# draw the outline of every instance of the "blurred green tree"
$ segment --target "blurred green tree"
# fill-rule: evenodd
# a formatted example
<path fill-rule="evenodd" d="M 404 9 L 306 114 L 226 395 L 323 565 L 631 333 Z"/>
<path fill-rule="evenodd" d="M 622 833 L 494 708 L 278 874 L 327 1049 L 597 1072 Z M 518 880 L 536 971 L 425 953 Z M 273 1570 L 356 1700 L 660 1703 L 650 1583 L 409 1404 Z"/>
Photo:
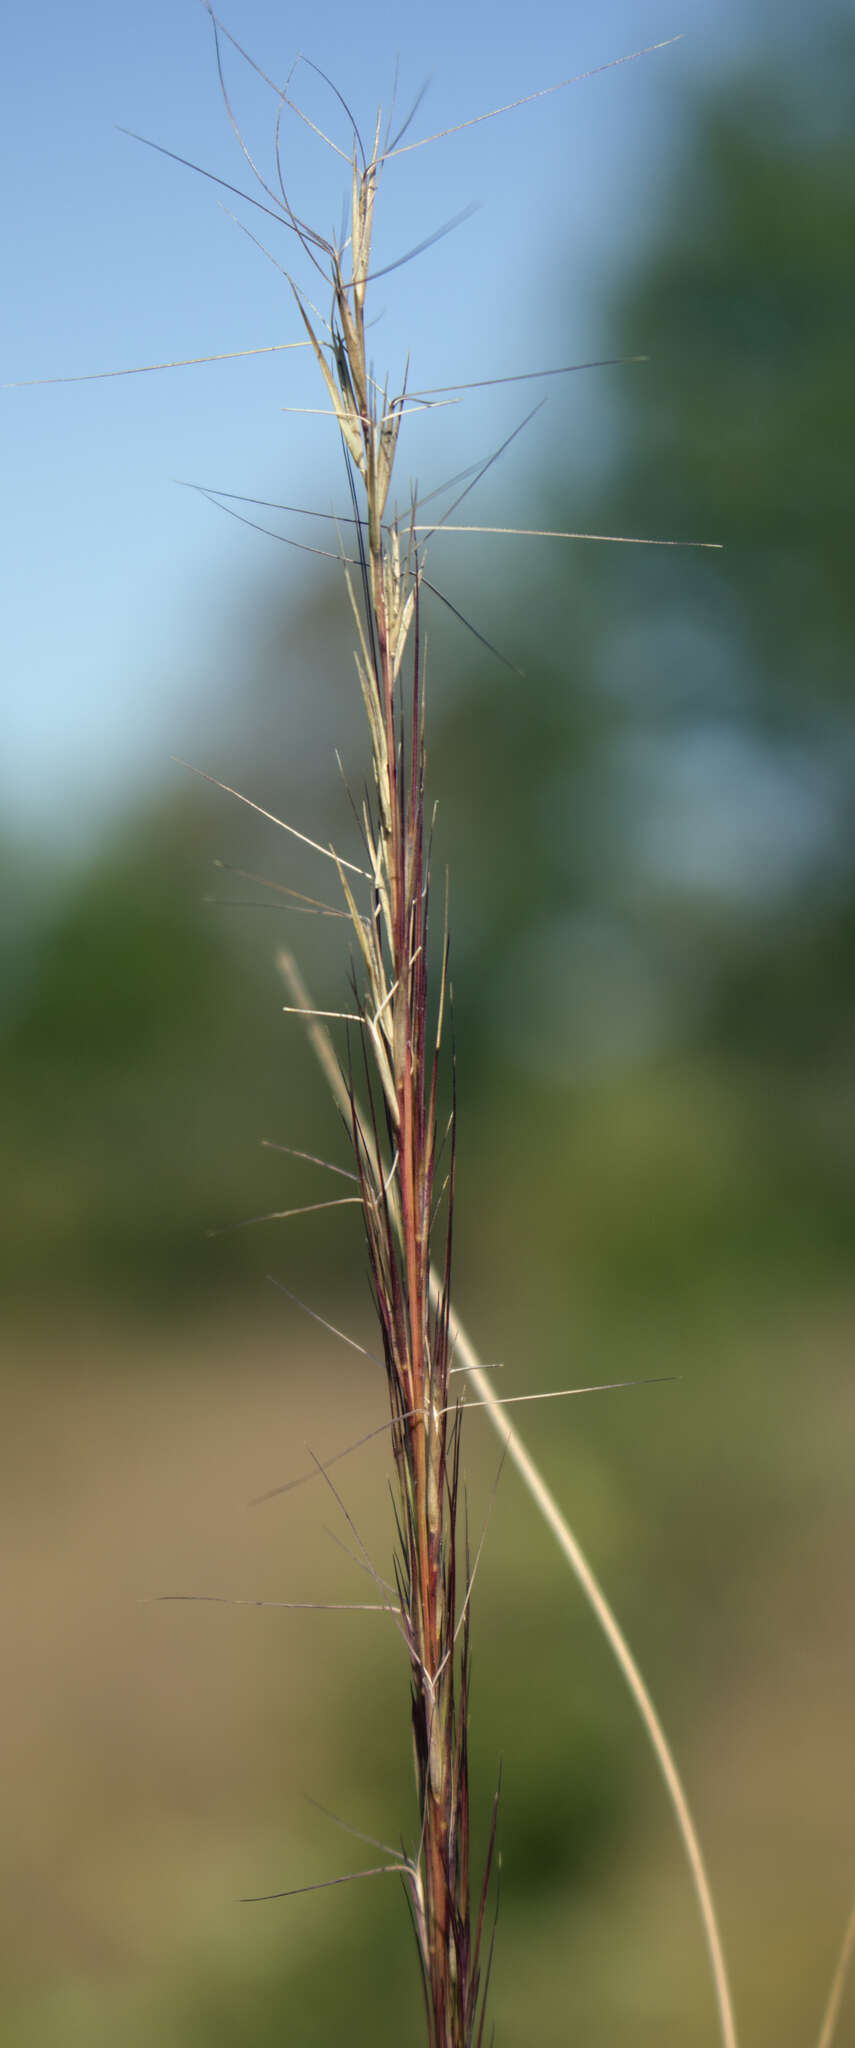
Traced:
<path fill-rule="evenodd" d="M 779 1245 L 783 1209 L 818 1218 L 834 1257 L 852 1224 L 849 1056 L 855 1003 L 855 836 L 852 832 L 854 590 L 848 559 L 849 450 L 855 418 L 848 354 L 853 321 L 852 30 L 844 21 L 817 49 L 810 87 L 791 67 L 718 89 L 694 110 L 663 217 L 606 311 L 609 352 L 649 352 L 649 365 L 624 373 L 598 431 L 603 455 L 574 488 L 572 462 L 537 480 L 538 517 L 549 526 L 721 540 L 722 554 L 575 545 L 541 551 L 533 581 L 488 599 L 469 577 L 466 606 L 517 654 L 516 612 L 538 622 L 525 682 L 479 653 L 454 688 L 441 688 L 443 631 L 432 634 L 437 689 L 431 756 L 442 852 L 452 867 L 456 1022 L 474 1173 L 496 1177 L 496 1145 L 567 1157 L 561 1103 L 575 1117 L 580 1085 L 642 1086 L 668 1062 L 714 1075 L 714 1117 L 737 1132 L 714 1199 L 726 1258 L 747 1202 L 756 1239 Z M 283 1034 L 272 962 L 276 919 L 199 911 L 213 852 L 246 849 L 241 820 L 182 798 L 116 838 L 34 942 L 9 941 L 12 1007 L 2 1046 L 18 1160 L 10 1262 L 20 1276 L 45 1257 L 59 1274 L 138 1271 L 205 1280 L 252 1267 L 251 1238 L 224 1239 L 214 1262 L 201 1234 L 207 1221 L 276 1204 L 279 1185 L 259 1163 L 255 1138 L 285 1117 L 292 1073 L 300 1071 L 300 1143 L 324 1096 L 305 1093 L 310 1068 Z M 272 596 L 257 629 L 255 697 L 244 695 L 236 781 L 284 808 L 270 765 L 295 625 Z M 591 1177 L 619 1178 L 614 1145 L 575 1133 L 573 1150 L 585 1160 L 588 1272 L 602 1259 L 614 1280 L 615 1207 L 590 1201 Z M 303 645 L 343 626 L 319 586 L 309 595 Z M 668 1210 L 675 1116 L 661 1154 L 648 1138 L 648 1170 Z M 687 1160 L 680 1158 L 680 1204 L 661 1240 L 686 1246 Z M 650 1231 L 625 1253 L 650 1275 Z M 541 1211 L 561 1208 L 544 1162 Z M 705 1257 L 713 1237 L 707 1189 L 701 1207 Z M 269 848 L 254 840 L 249 863 L 270 871 Z M 642 1222 L 631 1202 L 625 1228 L 635 1243 Z M 253 701 L 258 703 L 259 759 L 253 767 Z"/>
<path fill-rule="evenodd" d="M 174 1309 L 198 1290 L 203 1297 L 247 1279 L 256 1287 L 265 1255 L 249 1231 L 231 1231 L 212 1244 L 206 1233 L 280 1201 L 282 1162 L 258 1149 L 262 1135 L 308 1141 L 322 1123 L 324 1104 L 299 1040 L 286 1030 L 273 954 L 284 929 L 263 892 L 213 868 L 224 839 L 238 863 L 247 843 L 245 830 L 228 831 L 196 788 L 180 790 L 125 826 L 31 927 L 12 931 L 5 940 L 7 1006 L 0 1053 L 5 1077 L 9 1206 L 0 1254 L 8 1296 L 61 1301 L 70 1293 L 134 1308 Z M 248 895 L 258 901 L 263 916 L 218 906 Z"/>
<path fill-rule="evenodd" d="M 457 999 L 503 1017 L 509 957 L 553 962 L 557 1047 L 572 1052 L 588 1013 L 587 975 L 604 983 L 591 1015 L 608 1025 L 608 990 L 635 992 L 640 1050 L 656 1030 L 803 1068 L 847 1054 L 855 993 L 853 800 L 855 607 L 849 517 L 855 401 L 849 363 L 855 305 L 852 87 L 855 35 L 844 19 L 814 48 L 812 73 L 769 66 L 746 82 L 730 81 L 694 109 L 664 216 L 611 297 L 605 340 L 616 352 L 648 351 L 650 363 L 623 376 L 601 430 L 605 451 L 596 496 L 574 487 L 569 417 L 560 472 L 542 509 L 543 525 L 722 542 L 722 554 L 569 544 L 560 569 L 553 554 L 525 610 L 542 614 L 541 661 L 524 686 L 482 668 L 448 717 L 442 773 L 451 781 L 457 873 L 478 880 L 477 947 Z M 627 1019 L 612 1018 L 616 1053 L 626 1050 Z M 608 1030 L 591 1052 L 609 1053 Z M 491 847 L 487 875 L 477 849 Z"/>

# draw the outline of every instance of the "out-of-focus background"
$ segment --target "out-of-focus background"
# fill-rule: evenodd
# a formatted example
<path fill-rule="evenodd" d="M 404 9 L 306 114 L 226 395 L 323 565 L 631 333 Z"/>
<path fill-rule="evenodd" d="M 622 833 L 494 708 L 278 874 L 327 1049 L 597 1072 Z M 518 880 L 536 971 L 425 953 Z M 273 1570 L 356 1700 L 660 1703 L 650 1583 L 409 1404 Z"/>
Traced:
<path fill-rule="evenodd" d="M 466 503 L 474 521 L 724 543 L 724 551 L 437 537 L 431 574 L 509 669 L 435 604 L 428 625 L 438 872 L 450 865 L 460 1130 L 456 1303 L 507 1393 L 667 1374 L 667 1383 L 515 1412 L 611 1594 L 671 1731 L 709 1857 L 745 2040 L 760 2048 L 815 2040 L 855 1871 L 853 1563 L 855 998 L 851 531 L 855 28 L 851 7 L 629 6 L 492 11 L 491 26 L 443 5 L 419 23 L 354 22 L 333 2 L 281 12 L 253 0 L 228 25 L 278 81 L 299 49 L 329 70 L 366 126 L 400 49 L 400 108 L 434 71 L 411 140 L 685 29 L 684 42 L 389 164 L 376 244 L 389 265 L 476 197 L 480 214 L 376 287 L 377 363 L 398 371 L 409 339 L 417 389 L 609 356 L 649 361 L 482 393 L 414 421 L 403 463 L 426 489 L 491 452 L 545 392 L 549 402 Z M 414 1830 L 404 1662 L 383 1617 L 152 1601 L 166 1591 L 263 1602 L 363 1598 L 341 1509 L 318 1485 L 250 1509 L 247 1502 L 383 1420 L 381 1375 L 307 1317 L 268 1277 L 372 1348 L 359 1228 L 348 1209 L 209 1234 L 251 1216 L 324 1198 L 328 1178 L 261 1140 L 342 1160 L 342 1136 L 278 981 L 276 948 L 293 947 L 324 1007 L 341 1003 L 347 964 L 338 923 L 289 910 L 268 882 L 327 896 L 321 860 L 168 758 L 178 753 L 322 842 L 355 843 L 334 747 L 358 790 L 364 762 L 345 597 L 332 565 L 276 544 L 172 486 L 172 478 L 318 510 L 347 510 L 330 421 L 281 411 L 323 402 L 297 352 L 118 379 L 6 391 L 9 589 L 2 956 L 5 1637 L 2 2041 L 190 2048 L 422 2039 L 415 1957 L 395 1879 L 247 1906 L 240 1896 L 320 1883 L 373 1857 L 313 1802 L 384 1842 Z M 680 1846 L 645 1742 L 606 1647 L 508 1470 L 493 1505 L 474 1606 L 473 1783 L 484 1823 L 502 1756 L 502 1901 L 492 1995 L 498 2042 L 699 2048 L 716 2038 L 706 1962 Z M 110 130 L 114 119 L 252 190 L 221 103 L 204 14 L 159 4 L 138 16 L 92 6 L 82 24 L 55 5 L 10 27 L 3 139 L 20 198 L 3 357 L 8 380 L 77 375 L 298 339 L 284 280 L 216 207 L 222 196 L 281 263 L 294 260 L 270 219 Z M 393 1542 L 382 1438 L 339 1468 L 345 1506 L 381 1570 Z M 347 168 L 295 122 L 287 136 L 295 205 L 324 230 L 338 219 Z M 268 168 L 272 94 L 225 49 L 234 113 Z M 473 1416 L 467 1450 L 473 1530 L 480 1532 L 495 1477 L 497 1445 Z M 347 125 L 327 86 L 301 65 L 294 96 L 340 142 Z M 313 521 L 240 506 L 274 532 L 335 547 Z"/>

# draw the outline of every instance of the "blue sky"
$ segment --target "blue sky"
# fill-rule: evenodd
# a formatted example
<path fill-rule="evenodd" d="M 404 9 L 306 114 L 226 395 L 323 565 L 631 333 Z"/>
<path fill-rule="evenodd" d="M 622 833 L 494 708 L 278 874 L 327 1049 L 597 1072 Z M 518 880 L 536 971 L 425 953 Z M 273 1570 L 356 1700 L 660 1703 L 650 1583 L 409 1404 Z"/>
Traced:
<path fill-rule="evenodd" d="M 600 5 L 477 6 L 437 0 L 431 10 L 347 9 L 342 0 L 236 1 L 223 14 L 234 34 L 277 81 L 301 51 L 329 71 L 366 127 L 390 93 L 397 55 L 401 107 L 429 80 L 414 139 L 674 35 L 681 41 L 398 159 L 387 168 L 374 246 L 388 262 L 474 201 L 479 210 L 418 262 L 391 273 L 376 294 L 378 368 L 398 369 L 411 344 L 413 383 L 434 385 L 581 358 L 603 347 L 597 296 L 656 222 L 695 85 L 734 69 L 804 11 L 718 0 L 602 0 Z M 146 785 L 166 774 L 171 752 L 204 754 L 207 683 L 240 588 L 259 576 L 267 543 L 175 485 L 176 477 L 327 508 L 340 500 L 340 461 L 331 422 L 282 410 L 321 402 L 307 354 L 286 352 L 161 373 L 3 391 L 6 597 L 0 805 L 8 828 L 49 846 L 82 847 Z M 116 130 L 121 123 L 251 190 L 219 93 L 209 21 L 199 0 L 154 0 L 142 11 L 91 0 L 82 13 L 51 1 L 13 14 L 5 30 L 2 138 L 4 189 L 16 197 L 7 232 L 0 379 L 72 376 L 299 339 L 285 281 L 217 203 L 223 198 L 282 261 L 294 261 L 273 222 Z M 423 481 L 463 465 L 501 439 L 525 408 L 514 391 L 495 393 L 413 423 L 405 462 Z M 295 121 L 283 137 L 295 204 L 323 228 L 339 224 L 345 167 Z M 241 125 L 264 167 L 269 168 L 274 96 L 227 48 L 227 77 Z M 304 66 L 295 73 L 294 95 L 343 142 L 345 129 L 328 92 Z M 580 462 L 597 434 L 597 372 L 578 408 Z M 534 467 L 549 447 L 548 408 L 512 461 Z M 279 549 L 275 567 L 298 596 L 302 561 Z"/>

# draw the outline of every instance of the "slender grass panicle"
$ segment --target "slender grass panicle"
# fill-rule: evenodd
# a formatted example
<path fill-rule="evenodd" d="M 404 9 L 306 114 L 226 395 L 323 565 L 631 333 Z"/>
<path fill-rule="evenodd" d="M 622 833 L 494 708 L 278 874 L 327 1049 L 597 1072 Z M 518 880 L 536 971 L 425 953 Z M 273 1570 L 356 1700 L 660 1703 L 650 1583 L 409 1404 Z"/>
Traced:
<path fill-rule="evenodd" d="M 483 1408 L 569 1565 L 618 1663 L 652 1746 L 682 1839 L 706 1941 L 722 2048 L 738 2048 L 734 2012 L 710 1884 L 684 1786 L 645 1680 L 579 1541 L 539 1473 L 454 1311 L 451 1298 L 456 1106 L 454 1065 L 444 1043 L 449 1014 L 447 906 L 443 908 L 440 945 L 431 944 L 430 828 L 425 787 L 425 660 L 421 628 L 422 594 L 436 591 L 426 574 L 426 548 L 435 530 L 508 535 L 520 529 L 450 524 L 460 503 L 506 446 L 454 483 L 465 486 L 432 525 L 413 489 L 399 511 L 394 478 L 401 426 L 410 413 L 459 396 L 465 384 L 420 392 L 375 381 L 366 346 L 368 287 L 394 265 L 372 269 L 372 229 L 381 177 L 390 160 L 442 136 L 410 137 L 411 119 L 393 135 L 379 114 L 369 148 L 338 89 L 326 82 L 349 127 L 346 150 L 315 126 L 285 87 L 277 88 L 204 2 L 212 22 L 220 83 L 231 125 L 258 186 L 255 195 L 215 179 L 283 227 L 322 283 L 327 311 L 324 317 L 275 256 L 295 300 L 302 333 L 277 347 L 311 349 L 340 435 L 349 494 L 346 547 L 308 550 L 343 562 L 355 630 L 355 665 L 371 742 L 371 788 L 357 812 L 363 850 L 355 862 L 299 832 L 234 789 L 229 792 L 336 865 L 342 906 L 286 890 L 303 908 L 350 923 L 355 961 L 347 1010 L 317 1010 L 292 957 L 279 957 L 290 1011 L 301 1017 L 350 1139 L 354 1192 L 322 1207 L 352 1203 L 360 1208 L 387 1384 L 398 1540 L 394 1590 L 374 1573 L 378 1601 L 358 1605 L 386 1611 L 401 1636 L 408 1661 L 417 1804 L 412 1848 L 364 1875 L 396 1872 L 408 1897 L 421 1966 L 429 2048 L 472 2048 L 484 2040 L 492 1938 L 487 1932 L 498 1806 L 496 1795 L 482 1867 L 473 1869 L 469 1773 L 470 1621 L 474 1571 L 461 1505 L 463 1416 L 469 1406 Z M 349 227 L 337 243 L 295 212 L 283 174 L 281 126 L 287 108 L 348 165 Z M 232 114 L 221 60 L 224 37 L 272 89 L 276 100 L 272 182 L 259 172 Z M 855 1937 L 855 1911 L 846 1927 L 817 2046 L 831 2048 Z M 551 540 L 713 547 L 719 543 L 549 531 L 531 536 Z M 250 525 L 270 530 L 244 509 L 264 503 L 206 489 L 202 494 Z M 483 381 L 503 383 L 560 375 L 587 365 L 572 364 Z M 177 361 L 89 373 L 107 377 L 177 366 Z M 463 128 L 512 111 L 521 99 L 459 123 Z M 339 1056 L 327 1025 L 335 1019 L 345 1027 L 346 1051 Z M 577 81 L 566 79 L 525 97 L 534 101 Z M 331 1460 L 300 1478 L 322 1475 L 332 1490 Z"/>
<path fill-rule="evenodd" d="M 350 501 L 347 548 L 341 553 L 355 628 L 355 663 L 370 739 L 373 780 L 359 812 L 363 859 L 357 863 L 317 845 L 335 864 L 355 944 L 351 1005 L 346 1011 L 317 1011 L 292 958 L 279 957 L 293 1012 L 301 1014 L 349 1133 L 384 1361 L 396 1482 L 396 1601 L 376 1582 L 405 1644 L 409 1666 L 418 1820 L 415 1848 L 381 1870 L 399 1872 L 407 1893 L 421 1963 L 429 2048 L 469 2048 L 483 2041 L 492 1944 L 485 1931 L 499 1807 L 496 1794 L 482 1869 L 472 1869 L 469 1763 L 470 1616 L 474 1564 L 459 1525 L 463 1411 L 474 1404 L 486 1409 L 596 1611 L 647 1722 L 689 1854 L 712 1958 L 725 2048 L 735 2048 L 727 1985 L 709 1891 L 685 1796 L 640 1674 L 580 1548 L 540 1478 L 451 1308 L 456 1106 L 453 1059 L 449 1062 L 449 1104 L 440 1112 L 443 1042 L 449 1007 L 447 905 L 437 966 L 432 977 L 430 839 L 425 790 L 425 666 L 421 627 L 427 545 L 508 443 L 467 476 L 443 517 L 427 522 L 413 490 L 402 515 L 393 494 L 401 424 L 409 413 L 448 400 L 448 392 L 391 391 L 372 374 L 366 343 L 366 309 L 372 270 L 372 227 L 381 175 L 390 158 L 419 145 L 377 122 L 369 149 L 335 86 L 331 89 L 349 120 L 349 230 L 338 243 L 309 225 L 291 204 L 282 169 L 280 126 L 286 105 L 305 120 L 286 88 L 278 92 L 274 138 L 275 186 L 259 174 L 231 113 L 221 57 L 222 25 L 212 16 L 220 81 L 232 127 L 265 196 L 252 202 L 285 226 L 325 285 L 329 312 L 324 319 L 286 270 L 287 279 L 340 433 Z M 347 1057 L 340 1060 L 327 1027 L 335 1018 L 347 1028 Z M 454 1355 L 476 1402 L 451 1392 Z M 205 493 L 227 509 L 257 525 L 228 493 Z M 537 538 L 613 540 L 618 536 L 549 533 Z M 583 365 L 563 365 L 529 375 L 560 376 Z M 506 534 L 520 529 L 467 527 L 457 530 Z"/>
<path fill-rule="evenodd" d="M 457 400 L 469 385 L 393 392 L 374 378 L 365 341 L 369 285 L 398 264 L 372 269 L 372 230 L 380 179 L 389 160 L 453 133 L 410 138 L 413 112 L 394 135 L 379 113 L 369 149 L 337 86 L 325 80 L 350 129 L 345 151 L 309 119 L 290 94 L 294 71 L 279 89 L 204 2 L 213 27 L 218 74 L 229 121 L 258 188 L 256 195 L 214 178 L 286 230 L 323 284 L 328 312 L 324 317 L 279 260 L 341 436 L 350 505 L 346 549 L 288 543 L 342 562 L 354 621 L 356 670 L 370 738 L 373 781 L 358 813 L 363 859 L 346 860 L 225 784 L 217 785 L 336 864 L 344 910 L 287 892 L 324 915 L 348 919 L 356 946 L 351 1008 L 316 1010 L 293 958 L 279 956 L 292 1011 L 300 1014 L 349 1134 L 385 1368 L 397 1493 L 396 1602 L 378 1577 L 376 1590 L 403 1638 L 409 1663 L 418 1824 L 413 1851 L 364 1875 L 397 1872 L 406 1888 L 421 1963 L 429 2048 L 469 2048 L 483 2041 L 493 1940 L 485 1938 L 498 1809 L 494 1799 L 483 1868 L 472 1870 L 469 1764 L 470 1620 L 474 1565 L 459 1527 L 462 1415 L 471 1405 L 484 1409 L 606 1633 L 653 1743 L 689 1859 L 711 1960 L 724 2048 L 737 2044 L 726 1973 L 705 1867 L 683 1787 L 645 1683 L 580 1545 L 530 1457 L 451 1306 L 456 1104 L 453 1061 L 440 1130 L 441 1066 L 449 1001 L 447 905 L 437 968 L 430 970 L 430 840 L 425 791 L 425 667 L 421 628 L 422 593 L 443 596 L 425 574 L 426 546 L 436 530 L 509 536 L 529 529 L 450 524 L 461 503 L 533 414 L 482 463 L 452 482 L 456 494 L 442 515 L 427 521 L 413 489 L 401 514 L 393 491 L 400 430 L 409 413 Z M 296 213 L 284 179 L 280 129 L 287 108 L 349 165 L 349 230 L 336 242 Z M 232 112 L 222 65 L 224 38 L 275 93 L 274 183 L 260 173 Z M 537 529 L 535 539 L 704 547 L 718 544 Z M 218 507 L 266 533 L 254 510 L 297 510 L 202 488 Z M 565 79 L 459 124 L 466 129 L 580 81 Z M 561 376 L 596 365 L 570 363 L 481 381 L 494 385 Z M 335 1019 L 347 1027 L 347 1057 L 338 1058 L 327 1024 Z M 450 1392 L 451 1370 L 462 1372 L 470 1398 Z M 599 69 L 649 54 L 638 50 Z"/>
<path fill-rule="evenodd" d="M 300 1019 L 338 1109 L 350 1149 L 347 1195 L 274 1212 L 280 1218 L 350 1205 L 360 1210 L 388 1397 L 387 1420 L 256 1500 L 323 1478 L 349 1522 L 376 1597 L 362 1602 L 229 1600 L 225 1594 L 171 1593 L 159 1597 L 253 1606 L 383 1614 L 398 1633 L 408 1667 L 416 1798 L 407 1849 L 374 1844 L 385 1859 L 372 1868 L 263 1896 L 280 1899 L 381 1874 L 400 1878 L 409 1905 L 421 1968 L 429 2048 L 480 2048 L 486 2038 L 499 1791 L 487 1816 L 487 1843 L 475 1867 L 469 1769 L 470 1643 L 473 1586 L 481 1549 L 471 1556 L 463 1493 L 462 1436 L 467 1409 L 482 1409 L 559 1549 L 614 1656 L 655 1756 L 684 1850 L 706 1949 L 720 2048 L 738 2048 L 736 2020 L 712 1888 L 683 1780 L 645 1678 L 581 1544 L 507 1412 L 514 1403 L 605 1391 L 598 1385 L 499 1395 L 453 1307 L 451 1291 L 456 1148 L 456 1082 L 451 1047 L 447 896 L 439 918 L 431 900 L 431 824 L 425 781 L 426 669 L 421 610 L 426 592 L 448 604 L 426 573 L 431 537 L 437 532 L 645 547 L 717 549 L 717 541 L 461 523 L 453 515 L 533 414 L 482 461 L 442 488 L 443 514 L 414 488 L 395 494 L 401 425 L 413 414 L 458 401 L 473 383 L 414 390 L 407 371 L 397 390 L 375 378 L 366 344 L 370 287 L 409 257 L 376 267 L 371 259 L 374 215 L 384 173 L 393 160 L 457 130 L 413 136 L 415 108 L 395 133 L 379 114 L 368 147 L 339 89 L 303 56 L 279 87 L 202 1 L 212 26 L 218 76 L 228 118 L 255 184 L 249 192 L 154 142 L 147 145 L 209 179 L 271 222 L 308 267 L 313 299 L 274 252 L 265 248 L 294 298 L 297 336 L 268 346 L 18 381 L 6 389 L 140 375 L 199 363 L 302 349 L 314 357 L 325 404 L 301 409 L 333 417 L 341 441 L 348 495 L 347 516 L 311 508 L 337 537 L 327 548 L 277 533 L 274 538 L 343 565 L 353 620 L 355 667 L 371 748 L 369 790 L 356 809 L 360 859 L 347 858 L 199 768 L 193 770 L 336 868 L 341 894 L 336 904 L 235 867 L 236 877 L 282 891 L 294 910 L 347 924 L 353 943 L 348 1007 L 318 1010 L 291 954 L 278 955 L 288 1013 Z M 337 1461 L 383 1433 L 391 1443 L 397 1544 L 393 1583 L 375 1571 L 330 1473 Z M 346 167 L 348 220 L 339 239 L 320 232 L 296 211 L 285 179 L 282 131 L 287 112 Z M 232 112 L 222 61 L 226 41 L 274 95 L 273 164 L 269 179 L 259 170 Z M 855 1950 L 855 1905 L 845 1924 L 815 2046 L 834 2048 Z M 308 67 L 329 91 L 347 146 L 326 134 L 293 97 L 298 63 Z M 220 509 L 266 534 L 265 512 L 303 510 L 191 484 Z M 469 129 L 596 75 L 589 70 L 463 120 L 456 129 Z M 558 377 L 601 365 L 571 363 L 477 380 L 495 386 Z M 595 67 L 603 72 L 666 47 L 664 41 Z M 331 1333 L 368 1357 L 365 1347 L 317 1315 Z M 408 253 L 415 257 L 439 238 L 434 234 Z"/>
<path fill-rule="evenodd" d="M 377 387 L 369 371 L 364 330 L 373 215 L 382 159 L 379 120 L 369 155 L 354 142 L 350 236 L 343 249 L 324 243 L 332 297 L 328 345 L 323 345 L 296 285 L 297 304 L 339 423 L 354 513 L 358 572 L 345 569 L 357 633 L 356 664 L 371 740 L 374 796 L 361 807 L 368 905 L 357 903 L 358 883 L 336 862 L 362 968 L 362 983 L 353 985 L 360 1041 L 350 1046 L 347 1086 L 349 1128 L 360 1187 L 370 1273 L 385 1362 L 397 1487 L 398 1551 L 396 1573 L 400 1624 L 408 1652 L 419 1820 L 418 1847 L 404 1867 L 423 1975 L 431 2048 L 464 2048 L 483 2037 L 482 1946 L 492 1841 L 474 1915 L 470 1897 L 470 1825 L 468 1756 L 469 1586 L 460 1587 L 458 1533 L 461 1433 L 460 1405 L 449 1401 L 451 1350 L 449 1322 L 455 1144 L 453 1100 L 448 1123 L 444 1221 L 437 1225 L 438 1090 L 447 990 L 447 938 L 432 1003 L 428 972 L 430 881 L 425 812 L 425 677 L 420 631 L 421 551 L 413 508 L 405 525 L 387 513 L 405 397 Z M 441 1290 L 430 1292 L 434 1228 L 442 1230 Z"/>

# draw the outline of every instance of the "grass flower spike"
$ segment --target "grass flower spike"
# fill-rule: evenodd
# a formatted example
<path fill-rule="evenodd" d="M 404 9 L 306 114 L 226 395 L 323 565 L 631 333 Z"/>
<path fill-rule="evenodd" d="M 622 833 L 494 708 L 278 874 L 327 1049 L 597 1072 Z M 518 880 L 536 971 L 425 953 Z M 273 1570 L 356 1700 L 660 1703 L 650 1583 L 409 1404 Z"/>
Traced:
<path fill-rule="evenodd" d="M 449 1295 L 454 1185 L 454 1104 L 442 1135 L 448 1154 L 444 1191 L 439 1189 L 438 1105 L 448 949 L 443 944 L 435 997 L 428 982 L 430 883 L 425 811 L 424 668 L 420 635 L 420 553 L 413 510 L 404 528 L 387 511 L 405 395 L 391 398 L 370 377 L 366 350 L 365 307 L 370 270 L 372 218 L 381 165 L 379 124 L 368 161 L 353 146 L 351 235 L 343 250 L 326 244 L 332 299 L 328 341 L 322 341 L 297 286 L 294 293 L 340 428 L 354 512 L 358 571 L 346 569 L 356 628 L 356 662 L 372 749 L 373 797 L 363 803 L 361 820 L 369 901 L 359 903 L 359 880 L 336 863 L 360 961 L 346 1086 L 350 1135 L 359 1179 L 373 1293 L 382 1337 L 397 1487 L 399 1621 L 409 1660 L 418 1811 L 418 1845 L 403 1867 L 422 1967 L 431 2048 L 465 2048 L 481 2039 L 484 2014 L 482 1952 L 490 1851 L 474 1913 L 471 1904 L 468 1744 L 469 1586 L 460 1584 L 458 1529 L 461 1417 L 450 1391 Z M 441 1290 L 432 1300 L 431 1271 L 437 1208 L 442 1211 Z"/>
<path fill-rule="evenodd" d="M 642 1675 L 580 1545 L 522 1442 L 452 1307 L 450 1291 L 455 1180 L 455 1084 L 453 1058 L 443 1072 L 443 1032 L 449 1009 L 447 913 L 439 946 L 430 945 L 430 839 L 425 790 L 425 668 L 421 629 L 421 593 L 443 596 L 425 574 L 425 549 L 436 530 L 557 540 L 707 548 L 716 542 L 449 524 L 458 506 L 531 418 L 531 412 L 485 461 L 453 480 L 462 486 L 443 515 L 426 523 L 415 491 L 401 514 L 393 493 L 400 428 L 409 412 L 459 400 L 464 384 L 410 392 L 406 375 L 396 396 L 374 379 L 365 342 L 368 285 L 397 264 L 372 269 L 373 212 L 384 164 L 400 154 L 442 139 L 441 133 L 404 141 L 410 122 L 382 141 L 380 114 L 369 151 L 341 94 L 330 86 L 351 127 L 349 153 L 321 132 L 284 89 L 277 88 L 204 2 L 213 24 L 220 83 L 232 128 L 264 198 L 214 179 L 285 228 L 324 283 L 329 311 L 325 319 L 279 262 L 298 307 L 303 345 L 312 351 L 340 433 L 350 502 L 347 548 L 307 550 L 343 562 L 355 628 L 355 663 L 371 741 L 372 787 L 357 813 L 364 853 L 357 863 L 310 839 L 225 783 L 217 785 L 336 864 L 345 909 L 314 908 L 349 919 L 356 949 L 349 1008 L 316 1010 L 293 958 L 279 955 L 291 1013 L 300 1013 L 345 1125 L 352 1152 L 360 1205 L 387 1382 L 398 1542 L 393 1590 L 372 1571 L 380 1601 L 404 1640 L 409 1666 L 417 1803 L 414 1846 L 394 1861 L 355 1876 L 397 1872 L 406 1889 L 421 1962 L 429 2048 L 470 2048 L 483 2042 L 492 1945 L 485 1932 L 499 1808 L 494 1800 L 483 1867 L 472 1870 L 468 1732 L 471 1591 L 475 1571 L 461 1512 L 461 1433 L 465 1408 L 482 1407 L 561 1549 L 617 1659 L 656 1754 L 688 1858 L 712 1965 L 722 2048 L 736 2048 L 736 2034 L 721 1942 L 701 1850 L 681 1779 Z M 286 106 L 350 166 L 350 230 L 337 244 L 295 213 L 282 172 L 279 129 Z M 223 35 L 276 94 L 275 187 L 260 174 L 232 113 L 220 58 Z M 193 485 L 215 504 L 264 533 L 271 530 L 236 508 L 267 503 Z M 507 384 L 602 365 L 571 363 L 483 381 Z M 568 79 L 473 119 L 484 121 L 577 81 Z M 346 1025 L 347 1056 L 338 1057 L 326 1020 Z M 451 1391 L 451 1372 L 461 1373 L 475 1401 Z M 335 1493 L 328 1465 L 314 1465 Z"/>

